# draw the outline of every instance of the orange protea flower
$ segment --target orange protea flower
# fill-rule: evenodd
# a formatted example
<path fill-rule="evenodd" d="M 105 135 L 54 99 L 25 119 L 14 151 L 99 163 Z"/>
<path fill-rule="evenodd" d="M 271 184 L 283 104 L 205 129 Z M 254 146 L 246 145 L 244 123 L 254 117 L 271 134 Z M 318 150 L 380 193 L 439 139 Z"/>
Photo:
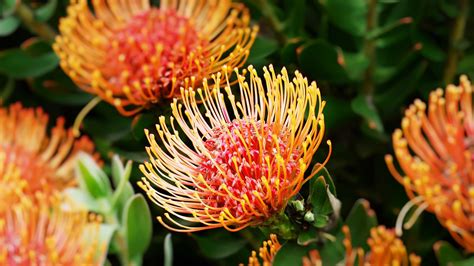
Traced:
<path fill-rule="evenodd" d="M 358 265 L 383 266 L 393 265 L 402 266 L 419 266 L 421 263 L 421 258 L 414 254 L 408 255 L 405 247 L 402 241 L 396 237 L 394 230 L 385 228 L 384 226 L 375 227 L 371 229 L 370 236 L 367 242 L 370 247 L 370 251 L 366 253 L 362 248 L 353 248 L 351 242 L 351 234 L 348 226 L 343 226 L 342 230 L 345 236 L 343 242 L 345 249 L 345 257 L 341 265 L 350 266 Z M 265 241 L 259 252 L 259 256 L 263 263 L 261 264 L 254 250 L 249 258 L 248 266 L 271 266 L 275 257 L 281 246 L 277 239 L 276 235 L 271 235 L 271 240 Z M 311 250 L 307 256 L 303 257 L 301 262 L 303 266 L 323 266 L 323 261 L 318 250 Z"/>
<path fill-rule="evenodd" d="M 24 108 L 17 102 L 8 108 L 0 108 L 0 181 L 2 194 L 9 192 L 12 186 L 30 195 L 40 191 L 48 194 L 56 190 L 60 190 L 74 183 L 74 175 L 73 171 L 76 154 L 80 151 L 93 152 L 93 143 L 85 137 L 75 140 L 71 130 L 64 129 L 64 119 L 59 118 L 55 126 L 51 131 L 51 136 L 48 136 L 47 126 L 49 117 L 39 108 Z"/>
<path fill-rule="evenodd" d="M 0 264 L 21 266 L 38 265 L 102 265 L 106 254 L 107 246 L 98 240 L 101 218 L 93 215 L 89 215 L 86 211 L 68 210 L 64 200 L 57 195 L 47 197 L 38 192 L 34 197 L 34 202 L 28 197 L 22 194 L 18 197 L 22 200 L 7 207 L 5 216 L 0 216 Z"/>
<path fill-rule="evenodd" d="M 421 263 L 421 258 L 413 253 L 408 255 L 406 248 L 402 241 L 396 237 L 394 229 L 388 229 L 383 226 L 378 226 L 371 229 L 370 236 L 367 241 L 370 248 L 369 252 L 366 253 L 361 247 L 353 249 L 351 242 L 351 234 L 348 226 L 343 226 L 342 230 L 345 235 L 343 243 L 345 247 L 345 266 L 355 266 L 357 261 L 359 265 L 384 266 L 388 265 L 407 266 L 419 266 Z M 305 266 L 316 265 L 318 264 L 304 264 Z"/>
<path fill-rule="evenodd" d="M 233 232 L 249 226 L 259 225 L 281 212 L 288 202 L 313 175 L 305 176 L 305 172 L 309 166 L 313 156 L 322 141 L 325 127 L 322 111 L 325 105 L 315 82 L 309 83 L 298 71 L 292 80 L 284 68 L 279 75 L 275 73 L 273 67 L 264 68 L 264 80 L 260 78 L 254 68 L 250 66 L 248 70 L 250 78 L 247 82 L 245 75 L 235 70 L 240 88 L 238 96 L 233 94 L 229 85 L 228 74 L 223 81 L 220 74 L 213 76 L 213 85 L 211 89 L 205 80 L 202 89 L 197 89 L 198 101 L 195 89 L 183 90 L 182 104 L 175 100 L 171 106 L 174 117 L 171 121 L 171 129 L 164 117 L 160 117 L 160 123 L 157 128 L 160 146 L 152 133 L 145 132 L 152 147 L 146 148 L 152 162 L 139 166 L 146 177 L 139 184 L 155 203 L 166 210 L 165 216 L 169 223 L 157 218 L 166 227 L 174 231 L 189 232 L 219 227 L 223 227 Z M 180 138 L 174 124 L 175 119 L 190 142 L 186 142 Z M 203 101 L 203 115 L 198 108 L 199 100 Z M 317 173 L 328 159 L 328 155 L 325 162 L 312 172 Z M 220 87 L 227 84 L 224 92 Z M 150 182 L 157 186 L 156 190 Z M 192 144 L 191 149 L 186 143 Z M 189 222 L 203 225 L 189 224 Z"/>
<path fill-rule="evenodd" d="M 61 67 L 83 90 L 96 95 L 113 105 L 124 115 L 131 115 L 158 102 L 162 99 L 168 99 L 179 96 L 181 87 L 193 86 L 212 74 L 221 70 L 222 66 L 227 65 L 229 69 L 242 66 L 249 54 L 249 50 L 255 39 L 257 28 L 249 29 L 249 12 L 242 4 L 234 3 L 230 0 L 197 0 L 193 1 L 175 0 L 162 0 L 159 7 L 152 7 L 149 0 L 138 1 L 134 0 L 117 1 L 107 0 L 92 0 L 93 11 L 89 8 L 87 0 L 72 0 L 67 17 L 61 20 L 59 27 L 61 34 L 56 40 L 54 48 L 61 60 Z"/>
<path fill-rule="evenodd" d="M 386 159 L 390 172 L 405 188 L 407 194 L 411 200 L 400 212 L 400 216 L 404 216 L 413 205 L 419 205 L 415 217 L 425 209 L 435 214 L 443 226 L 447 228 L 455 240 L 470 252 L 474 252 L 474 222 L 471 218 L 474 214 L 474 209 L 470 207 L 474 202 L 474 170 L 472 165 L 474 158 L 474 120 L 472 106 L 472 90 L 471 85 L 466 76 L 461 76 L 460 86 L 448 85 L 445 98 L 441 89 L 433 91 L 430 95 L 428 109 L 422 101 L 418 100 L 406 110 L 402 123 L 402 129 L 394 130 L 393 141 L 395 155 L 405 175 L 403 176 L 395 169 L 392 156 L 387 155 Z M 403 222 L 403 218 L 399 222 Z"/>
<path fill-rule="evenodd" d="M 271 234 L 269 240 L 263 242 L 263 246 L 259 249 L 259 253 L 258 254 L 262 262 L 261 264 L 260 261 L 255 251 L 252 251 L 252 255 L 249 258 L 248 266 L 271 266 L 273 261 L 273 259 L 278 251 L 281 247 L 276 235 L 275 234 Z M 240 264 L 240 266 L 243 266 L 243 264 Z"/>

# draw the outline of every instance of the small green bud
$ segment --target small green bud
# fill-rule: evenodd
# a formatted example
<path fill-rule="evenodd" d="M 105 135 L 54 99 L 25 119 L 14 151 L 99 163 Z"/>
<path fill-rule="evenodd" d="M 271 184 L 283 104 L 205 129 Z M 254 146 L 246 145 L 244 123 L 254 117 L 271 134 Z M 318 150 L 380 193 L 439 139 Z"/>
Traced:
<path fill-rule="evenodd" d="M 300 212 L 304 211 L 304 204 L 303 200 L 295 200 L 291 202 L 293 206 L 296 210 L 296 211 Z"/>
<path fill-rule="evenodd" d="M 313 213 L 311 211 L 307 211 L 309 212 L 306 212 L 304 216 L 304 220 L 308 222 L 313 222 L 315 218 Z"/>

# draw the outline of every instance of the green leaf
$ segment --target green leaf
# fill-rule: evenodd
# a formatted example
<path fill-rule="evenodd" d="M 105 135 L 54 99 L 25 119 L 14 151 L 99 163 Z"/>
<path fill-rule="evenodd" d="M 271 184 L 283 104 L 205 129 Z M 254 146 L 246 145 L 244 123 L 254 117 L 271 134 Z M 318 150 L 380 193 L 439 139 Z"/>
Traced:
<path fill-rule="evenodd" d="M 132 163 L 131 161 L 127 161 L 125 168 L 119 156 L 115 154 L 112 158 L 112 180 L 115 187 L 118 187 L 121 182 L 122 179 L 124 178 L 128 180 L 129 179 L 132 168 Z"/>
<path fill-rule="evenodd" d="M 144 129 L 147 128 L 153 128 L 157 121 L 157 117 L 156 114 L 152 113 L 143 113 L 145 114 L 140 114 L 135 116 L 132 121 L 131 125 L 131 129 L 132 133 L 136 140 L 142 140 L 145 138 Z"/>
<path fill-rule="evenodd" d="M 365 71 L 369 65 L 369 61 L 365 55 L 365 54 L 361 52 L 357 53 L 349 53 L 345 52 L 343 53 L 344 57 L 344 63 L 345 61 L 344 68 L 345 68 L 349 78 L 354 81 L 361 81 L 364 75 Z"/>
<path fill-rule="evenodd" d="M 125 234 L 127 242 L 128 254 L 130 259 L 137 257 L 141 258 L 147 249 L 151 241 L 152 233 L 152 217 L 145 198 L 141 194 L 137 194 L 130 198 L 124 208 L 124 211 L 122 215 L 123 226 L 125 229 Z"/>
<path fill-rule="evenodd" d="M 370 128 L 377 131 L 378 132 L 383 132 L 384 130 L 382 122 L 378 112 L 376 108 L 373 104 L 368 101 L 364 95 L 359 95 L 351 101 L 351 106 L 353 111 L 363 117 L 367 121 L 369 128 Z"/>
<path fill-rule="evenodd" d="M 354 205 L 346 219 L 345 224 L 349 227 L 351 235 L 352 245 L 355 247 L 361 247 L 367 250 L 367 240 L 370 235 L 370 229 L 377 226 L 377 219 L 374 212 L 370 207 L 370 205 L 368 201 L 364 199 L 359 199 Z"/>
<path fill-rule="evenodd" d="M 48 21 L 51 18 L 55 11 L 57 6 L 57 0 L 49 0 L 48 3 L 47 3 L 43 5 L 39 8 L 35 10 L 35 17 L 37 21 L 44 22 Z"/>
<path fill-rule="evenodd" d="M 298 245 L 305 246 L 306 246 L 317 241 L 318 239 L 318 233 L 315 228 L 309 228 L 308 230 L 304 231 L 301 232 L 298 236 L 297 241 Z"/>
<path fill-rule="evenodd" d="M 78 156 L 78 160 L 76 168 L 76 175 L 81 188 L 89 192 L 91 196 L 97 199 L 100 198 L 106 197 L 111 194 L 111 189 L 110 182 L 107 176 L 97 164 L 93 158 L 89 155 L 81 152 Z"/>
<path fill-rule="evenodd" d="M 164 243 L 164 266 L 172 266 L 173 264 L 173 247 L 170 233 L 168 233 L 165 238 Z"/>
<path fill-rule="evenodd" d="M 313 171 L 316 169 L 321 167 L 321 169 L 318 172 L 314 173 L 314 176 L 317 177 L 321 176 L 325 178 L 324 179 L 329 188 L 330 192 L 336 196 L 336 188 L 334 184 L 333 180 L 326 167 L 322 167 L 320 166 L 322 165 L 318 163 L 314 165 Z"/>
<path fill-rule="evenodd" d="M 357 36 L 363 36 L 366 30 L 367 2 L 366 0 L 353 0 L 349 1 L 343 0 L 326 0 L 326 5 L 327 13 L 332 24 L 333 24 L 342 30 L 350 34 Z"/>
<path fill-rule="evenodd" d="M 13 78 L 7 77 L 7 79 L 4 85 L 2 86 L 0 86 L 0 104 L 4 103 L 10 96 L 12 93 L 14 89 L 15 81 Z"/>
<path fill-rule="evenodd" d="M 470 257 L 470 258 L 462 260 L 463 261 L 457 261 L 452 263 L 450 266 L 452 265 L 453 266 L 470 266 L 474 265 L 474 257 Z"/>
<path fill-rule="evenodd" d="M 110 242 L 114 234 L 117 229 L 116 225 L 106 224 L 101 224 L 99 228 L 99 240 L 101 244 L 100 246 L 109 247 Z M 103 256 L 103 251 L 100 249 L 97 250 L 98 256 Z M 92 240 L 90 241 L 94 241 L 94 240 L 97 236 L 94 235 Z M 97 264 L 101 266 L 101 263 Z M 104 260 L 105 258 L 107 256 L 104 256 Z"/>
<path fill-rule="evenodd" d="M 211 232 L 207 232 L 206 235 L 199 235 L 194 234 L 193 236 L 197 243 L 203 255 L 208 258 L 215 259 L 222 259 L 230 256 L 236 253 L 240 250 L 245 246 L 247 242 L 243 239 L 234 237 L 231 233 L 221 230 L 214 230 Z"/>
<path fill-rule="evenodd" d="M 0 20 L 0 36 L 7 36 L 14 32 L 18 27 L 20 24 L 20 20 L 17 18 L 13 16 L 8 16 L 8 17 L 1 19 Z"/>
<path fill-rule="evenodd" d="M 273 266 L 278 266 L 299 265 L 301 262 L 303 257 L 306 256 L 311 247 L 304 247 L 292 242 L 286 242 L 288 243 L 284 243 L 273 259 Z"/>
<path fill-rule="evenodd" d="M 336 48 L 323 39 L 319 39 L 310 42 L 304 46 L 300 48 L 301 52 L 299 54 L 298 58 L 300 65 L 302 71 L 316 80 L 324 80 L 331 81 L 335 83 L 342 83 L 346 82 L 348 78 L 344 68 L 340 63 L 342 63 L 337 52 Z"/>
<path fill-rule="evenodd" d="M 426 34 L 419 33 L 415 36 L 417 37 L 418 41 L 422 45 L 420 51 L 422 55 L 428 59 L 433 61 L 436 62 L 444 62 L 446 55 L 445 51 L 438 46 L 437 42 L 432 39 Z"/>
<path fill-rule="evenodd" d="M 337 129 L 339 127 L 346 125 L 346 123 L 353 120 L 353 119 L 358 117 L 352 110 L 352 108 L 347 104 L 347 100 L 339 98 L 332 96 L 326 96 L 325 99 L 327 103 L 324 109 L 324 115 L 325 121 L 327 128 L 333 129 Z"/>
<path fill-rule="evenodd" d="M 329 219 L 330 218 L 326 215 L 316 215 L 315 218 L 314 222 L 311 224 L 317 228 L 323 228 L 328 225 Z"/>
<path fill-rule="evenodd" d="M 472 72 L 474 71 L 474 53 L 469 53 L 471 54 L 466 54 L 460 61 L 457 67 L 457 73 L 460 74 Z"/>
<path fill-rule="evenodd" d="M 451 266 L 453 262 L 461 261 L 463 258 L 461 252 L 454 247 L 452 245 L 445 241 L 437 241 L 433 246 L 434 251 L 437 259 L 440 266 Z"/>
<path fill-rule="evenodd" d="M 312 211 L 316 216 L 321 215 L 327 215 L 333 212 L 327 193 L 327 184 L 323 176 L 321 176 L 312 179 L 310 183 L 310 200 L 312 207 Z"/>
<path fill-rule="evenodd" d="M 0 52 L 0 72 L 11 77 L 16 78 L 24 78 L 37 77 L 47 73 L 51 71 L 57 67 L 59 60 L 54 52 L 50 52 L 37 56 L 31 56 L 25 51 L 21 49 L 11 49 Z"/>
<path fill-rule="evenodd" d="M 284 31 L 287 37 L 300 36 L 304 26 L 305 19 L 304 15 L 307 7 L 306 6 L 305 0 L 285 0 L 284 4 L 285 14 L 285 19 L 283 23 Z"/>
<path fill-rule="evenodd" d="M 18 1 L 16 0 L 2 0 L 0 7 L 0 17 L 7 17 L 11 15 L 15 12 L 16 7 L 18 3 Z"/>
<path fill-rule="evenodd" d="M 68 188 L 63 192 L 65 196 L 73 201 L 78 204 L 81 205 L 85 206 L 89 211 L 91 211 L 99 213 L 103 213 L 107 211 L 107 208 L 102 207 L 99 201 L 93 198 L 88 192 L 83 190 L 80 188 Z"/>
<path fill-rule="evenodd" d="M 247 60 L 251 65 L 254 61 L 258 61 L 267 57 L 272 54 L 278 50 L 278 44 L 274 39 L 266 38 L 268 37 L 257 36 L 254 43 L 251 48 L 249 56 Z"/>
<path fill-rule="evenodd" d="M 72 81 L 58 68 L 40 77 L 34 79 L 32 86 L 33 92 L 42 98 L 46 100 L 55 104 L 61 105 L 76 106 L 83 106 L 92 100 L 93 96 L 89 94 L 78 89 Z"/>
<path fill-rule="evenodd" d="M 112 208 L 116 208 L 121 209 L 131 196 L 133 196 L 133 189 L 129 182 L 129 180 L 132 168 L 132 161 L 128 161 L 126 167 L 124 168 L 118 156 L 119 155 L 114 155 L 112 162 L 112 172 L 113 180 L 116 185 L 116 189 L 113 193 L 112 200 Z"/>

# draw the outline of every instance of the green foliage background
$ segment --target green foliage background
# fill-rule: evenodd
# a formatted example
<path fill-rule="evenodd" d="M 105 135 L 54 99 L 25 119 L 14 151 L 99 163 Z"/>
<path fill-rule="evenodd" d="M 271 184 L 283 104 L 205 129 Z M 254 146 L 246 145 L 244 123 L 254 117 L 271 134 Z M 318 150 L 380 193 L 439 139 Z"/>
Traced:
<path fill-rule="evenodd" d="M 415 98 L 426 100 L 430 91 L 456 81 L 459 74 L 465 73 L 474 78 L 473 15 L 471 0 L 246 0 L 244 2 L 251 10 L 253 23 L 260 25 L 260 33 L 251 51 L 247 64 L 253 64 L 258 70 L 270 63 L 279 68 L 284 66 L 291 72 L 298 69 L 311 80 L 316 80 L 327 103 L 324 113 L 327 125 L 326 139 L 330 139 L 335 149 L 327 167 L 336 185 L 338 198 L 342 201 L 342 216 L 345 217 L 358 198 L 366 198 L 376 211 L 379 222 L 393 228 L 397 213 L 407 200 L 403 189 L 390 175 L 384 163 L 384 154 L 392 153 L 391 135 L 395 127 L 399 127 L 403 111 Z M 46 24 L 55 31 L 60 17 L 65 15 L 68 0 L 23 1 L 21 10 L 13 11 L 10 0 L 0 0 L 0 96 L 4 105 L 19 101 L 28 106 L 42 106 L 51 116 L 52 120 L 59 116 L 65 116 L 71 125 L 79 111 L 92 97 L 78 89 L 58 66 L 58 59 L 52 51 L 50 40 L 43 39 L 53 34 L 42 27 Z M 153 127 L 159 115 L 170 114 L 166 104 L 131 118 L 123 118 L 110 106 L 102 102 L 85 118 L 82 132 L 92 137 L 103 158 L 108 159 L 114 153 L 136 162 L 131 177 L 134 184 L 142 175 L 136 167 L 146 159 L 143 129 Z M 221 229 L 189 235 L 172 234 L 174 261 L 176 265 L 233 265 L 239 262 L 246 262 L 251 249 L 258 245 L 265 237 L 259 230 L 250 229 L 233 235 Z M 453 241 L 432 214 L 424 213 L 411 231 L 406 231 L 403 237 L 408 248 L 423 257 L 424 265 L 436 264 L 432 246 L 436 240 Z M 144 264 L 160 264 L 163 260 L 163 244 L 167 232 L 154 220 L 154 233 L 151 245 L 144 259 Z M 319 154 L 322 159 L 328 149 L 323 145 Z M 154 217 L 161 212 L 157 208 L 151 207 Z"/>

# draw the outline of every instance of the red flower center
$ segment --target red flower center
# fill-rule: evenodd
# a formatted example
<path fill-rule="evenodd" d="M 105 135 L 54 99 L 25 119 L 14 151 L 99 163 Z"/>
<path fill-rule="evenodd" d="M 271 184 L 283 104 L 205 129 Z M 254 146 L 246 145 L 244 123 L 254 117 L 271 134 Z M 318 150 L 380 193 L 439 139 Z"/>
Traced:
<path fill-rule="evenodd" d="M 203 186 L 199 187 L 201 191 L 206 191 L 205 204 L 217 209 L 228 208 L 231 214 L 237 218 L 251 210 L 242 208 L 242 201 L 246 196 L 249 200 L 246 204 L 264 216 L 268 216 L 280 210 L 282 206 L 275 202 L 284 202 L 291 189 L 290 184 L 300 172 L 298 161 L 301 151 L 290 147 L 288 135 L 283 129 L 276 129 L 271 125 L 250 122 L 242 120 L 236 120 L 224 127 L 215 129 L 212 136 L 204 142 L 210 153 L 210 157 L 203 155 L 198 171 L 211 188 L 219 193 L 214 193 Z"/>
<path fill-rule="evenodd" d="M 188 18 L 178 15 L 175 10 L 162 10 L 154 8 L 147 11 L 136 15 L 122 28 L 114 32 L 106 50 L 107 54 L 105 64 L 100 71 L 108 77 L 114 77 L 107 81 L 112 83 L 111 89 L 120 90 L 126 88 L 133 96 L 157 99 L 161 97 L 151 97 L 151 95 L 167 95 L 175 88 L 179 89 L 182 82 L 179 77 L 198 75 L 204 60 L 195 60 L 204 56 L 201 48 L 208 43 L 200 37 L 194 26 Z M 112 91 L 117 94 L 121 91 Z M 173 82 L 179 82 L 174 86 Z M 144 93 L 149 95 L 141 95 Z"/>

